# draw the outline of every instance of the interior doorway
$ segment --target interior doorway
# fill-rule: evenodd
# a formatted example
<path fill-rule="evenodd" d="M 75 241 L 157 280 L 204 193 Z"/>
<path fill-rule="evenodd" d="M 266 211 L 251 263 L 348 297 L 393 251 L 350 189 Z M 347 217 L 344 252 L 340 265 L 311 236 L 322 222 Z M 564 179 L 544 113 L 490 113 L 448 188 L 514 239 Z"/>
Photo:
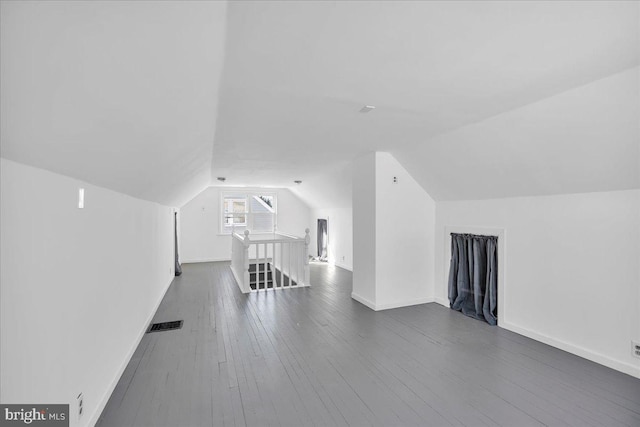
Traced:
<path fill-rule="evenodd" d="M 327 219 L 317 219 L 317 248 L 318 260 L 327 262 L 328 257 L 328 223 Z"/>

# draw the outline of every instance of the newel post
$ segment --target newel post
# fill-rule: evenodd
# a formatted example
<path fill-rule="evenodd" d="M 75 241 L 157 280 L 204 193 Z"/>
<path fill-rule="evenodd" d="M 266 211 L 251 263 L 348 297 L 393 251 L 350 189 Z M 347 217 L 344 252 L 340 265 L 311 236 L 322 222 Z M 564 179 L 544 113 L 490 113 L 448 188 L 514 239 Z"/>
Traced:
<path fill-rule="evenodd" d="M 249 252 L 250 240 L 249 236 L 250 232 L 249 230 L 244 230 L 243 249 L 243 267 L 244 273 L 243 288 L 244 292 L 250 292 L 250 274 L 249 270 L 250 266 L 249 257 Z"/>
<path fill-rule="evenodd" d="M 310 232 L 309 228 L 305 228 L 305 241 L 303 255 L 304 253 L 304 281 L 305 285 L 310 286 L 310 277 L 309 256 L 309 252 L 310 236 Z"/>

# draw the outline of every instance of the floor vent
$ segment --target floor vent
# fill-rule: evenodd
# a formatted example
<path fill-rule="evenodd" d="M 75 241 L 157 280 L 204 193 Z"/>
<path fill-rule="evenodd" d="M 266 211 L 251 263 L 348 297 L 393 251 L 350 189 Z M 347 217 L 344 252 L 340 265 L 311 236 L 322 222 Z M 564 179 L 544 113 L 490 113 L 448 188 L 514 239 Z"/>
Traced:
<path fill-rule="evenodd" d="M 165 331 L 169 330 L 173 330 L 182 328 L 183 323 L 183 319 L 178 321 L 165 322 L 159 323 L 155 323 L 150 326 L 147 332 L 147 333 Z"/>

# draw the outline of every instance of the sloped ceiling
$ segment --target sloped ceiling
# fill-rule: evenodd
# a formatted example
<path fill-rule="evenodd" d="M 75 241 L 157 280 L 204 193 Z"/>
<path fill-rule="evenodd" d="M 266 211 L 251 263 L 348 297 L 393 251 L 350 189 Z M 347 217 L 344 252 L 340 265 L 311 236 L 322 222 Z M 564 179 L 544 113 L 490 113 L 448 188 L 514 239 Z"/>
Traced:
<path fill-rule="evenodd" d="M 432 197 L 438 200 L 462 200 L 620 190 L 640 188 L 640 68 L 636 67 L 609 77 L 432 138 L 427 143 L 391 150 L 393 154 Z"/>
<path fill-rule="evenodd" d="M 2 5 L 2 156 L 73 176 L 143 198 L 179 206 L 219 176 L 226 176 L 228 185 L 288 186 L 312 207 L 343 207 L 351 204 L 350 161 L 363 154 L 375 150 L 392 152 L 436 200 L 446 200 L 618 189 L 637 186 L 637 164 L 618 160 L 637 153 L 637 128 L 631 115 L 639 94 L 632 75 L 640 60 L 638 2 L 305 2 L 235 1 L 228 2 L 50 2 Z M 357 112 L 365 103 L 378 107 L 369 114 Z M 631 111 L 616 117 L 616 110 L 631 106 Z M 556 150 L 555 141 L 574 138 Z"/>
<path fill-rule="evenodd" d="M 226 18 L 226 2 L 138 2 L 134 1 L 92 2 L 3 2 L 1 7 L 1 156 L 7 158 L 67 175 L 140 198 L 178 206 L 209 185 L 220 78 L 222 67 Z"/>
<path fill-rule="evenodd" d="M 508 170 L 521 185 L 513 186 L 509 177 L 485 182 L 475 169 L 448 168 L 452 161 L 485 163 L 476 169 L 492 168 L 491 156 L 501 156 L 507 165 L 510 159 L 499 144 L 486 145 L 486 157 L 479 157 L 459 144 L 454 157 L 440 150 L 444 144 L 431 143 L 435 137 L 570 90 L 638 65 L 640 50 L 638 39 L 638 3 L 604 2 L 455 2 L 235 2 L 230 4 L 225 65 L 213 165 L 214 173 L 256 184 L 266 181 L 285 186 L 297 177 L 305 182 L 295 190 L 314 205 L 316 192 L 336 196 L 336 205 L 351 198 L 348 174 L 333 173 L 344 162 L 371 151 L 390 151 L 404 162 L 412 161 L 410 171 L 436 199 L 500 197 L 628 186 L 629 181 L 620 180 L 613 164 L 598 168 L 598 179 L 607 184 L 592 186 L 593 180 L 576 185 L 548 186 L 558 169 L 550 169 L 545 183 L 522 176 L 556 155 L 555 163 L 566 165 L 563 174 L 580 167 L 566 150 L 547 152 L 549 141 L 536 150 L 537 138 L 544 137 L 545 116 L 537 115 L 539 130 L 526 141 L 519 134 L 527 129 L 515 129 L 511 149 L 521 165 Z M 579 117 L 580 111 L 567 111 L 569 125 L 597 127 L 594 115 Z M 613 141 L 591 138 L 584 151 L 600 144 L 599 152 Z M 365 103 L 378 107 L 366 115 L 357 112 Z M 466 182 L 465 192 L 447 182 L 455 180 Z M 326 169 L 326 183 L 316 177 L 319 171 Z M 481 150 L 482 140 L 492 138 L 486 134 L 475 149 Z M 434 166 L 433 173 L 417 173 Z M 600 102 L 587 97 L 579 102 Z"/>

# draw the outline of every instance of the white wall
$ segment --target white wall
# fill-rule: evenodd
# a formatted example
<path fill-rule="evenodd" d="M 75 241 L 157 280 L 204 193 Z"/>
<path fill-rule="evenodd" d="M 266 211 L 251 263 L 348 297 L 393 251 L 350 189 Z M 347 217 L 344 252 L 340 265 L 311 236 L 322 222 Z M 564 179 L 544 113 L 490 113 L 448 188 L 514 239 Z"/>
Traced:
<path fill-rule="evenodd" d="M 425 303 L 433 300 L 435 203 L 431 198 L 391 154 L 378 152 L 376 158 L 376 307 L 380 309 Z M 397 177 L 397 183 L 393 182 L 393 177 Z"/>
<path fill-rule="evenodd" d="M 70 404 L 71 426 L 92 425 L 99 415 L 173 277 L 173 240 L 172 209 L 81 182 L 61 175 L 1 159 L 0 221 L 1 243 L 0 273 L 1 317 L 1 361 L 0 398 L 3 403 L 26 403 L 30 402 Z M 76 397 L 81 391 L 84 396 L 84 414 L 81 420 L 77 419 Z M 78 187 L 85 187 L 85 209 L 77 208 Z"/>
<path fill-rule="evenodd" d="M 311 211 L 310 234 L 311 239 L 310 250 L 310 254 L 317 257 L 317 219 L 328 219 L 328 262 L 351 271 L 353 270 L 353 210 L 350 208 L 337 208 L 335 209 L 315 209 Z"/>
<path fill-rule="evenodd" d="M 372 308 L 378 310 L 429 302 L 433 300 L 434 278 L 434 249 L 435 203 L 401 165 L 389 153 L 375 152 L 354 161 L 353 198 L 354 260 L 353 297 Z"/>
<path fill-rule="evenodd" d="M 376 270 L 376 229 L 375 175 L 376 157 L 375 153 L 369 153 L 353 161 L 352 195 L 353 213 L 353 261 L 352 294 L 353 298 L 370 307 L 375 307 L 376 293 Z"/>
<path fill-rule="evenodd" d="M 199 194 L 180 209 L 180 229 L 179 250 L 181 262 L 185 263 L 230 260 L 231 254 L 231 236 L 220 234 L 220 192 L 269 192 L 277 194 L 277 224 L 279 232 L 304 237 L 306 227 L 311 229 L 309 207 L 287 189 L 266 189 L 239 187 L 209 187 Z"/>
<path fill-rule="evenodd" d="M 436 299 L 446 303 L 446 288 L 450 255 L 449 236 L 445 235 L 445 227 L 479 227 L 504 229 L 504 289 L 498 300 L 503 309 L 501 326 L 633 375 L 640 376 L 640 360 L 631 357 L 631 339 L 640 340 L 640 303 L 637 296 L 640 279 L 638 264 L 640 257 L 640 190 L 470 201 L 442 202 L 437 203 L 436 236 Z"/>

